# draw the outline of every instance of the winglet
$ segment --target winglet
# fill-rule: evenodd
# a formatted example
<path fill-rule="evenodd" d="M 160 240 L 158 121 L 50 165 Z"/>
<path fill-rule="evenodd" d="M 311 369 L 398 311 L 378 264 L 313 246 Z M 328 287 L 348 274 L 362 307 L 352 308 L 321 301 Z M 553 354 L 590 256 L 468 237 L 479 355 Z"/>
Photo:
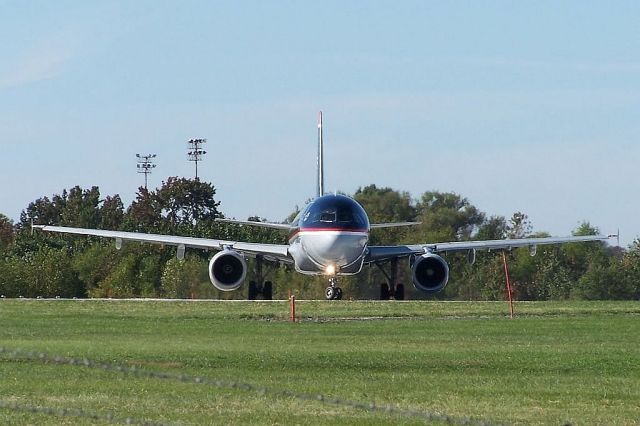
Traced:
<path fill-rule="evenodd" d="M 32 219 L 31 222 L 31 235 L 33 235 L 35 229 L 44 229 L 46 225 L 35 225 Z"/>
<path fill-rule="evenodd" d="M 617 246 L 620 247 L 620 232 L 619 227 L 616 234 L 612 234 L 608 235 L 608 238 L 613 238 L 615 237 L 617 241 Z"/>

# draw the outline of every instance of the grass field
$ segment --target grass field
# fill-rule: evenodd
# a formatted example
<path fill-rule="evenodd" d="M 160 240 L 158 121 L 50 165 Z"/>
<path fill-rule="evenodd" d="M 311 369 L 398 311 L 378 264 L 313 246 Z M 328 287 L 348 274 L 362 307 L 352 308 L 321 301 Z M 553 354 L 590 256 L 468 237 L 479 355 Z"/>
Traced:
<path fill-rule="evenodd" d="M 287 323 L 288 302 L 51 301 L 0 300 L 0 369 L 0 424 L 106 424 L 108 412 L 120 419 L 128 417 L 168 424 L 425 424 L 427 414 L 437 413 L 448 416 L 448 422 L 463 423 L 466 418 L 491 424 L 640 424 L 640 302 L 517 303 L 515 319 L 509 320 L 505 303 L 427 302 L 298 302 L 298 324 Z M 173 375 L 168 377 L 137 375 L 108 368 L 91 368 L 9 353 L 17 348 L 70 358 L 87 358 L 94 361 Z M 24 411 L 26 406 L 77 409 L 100 415 L 103 421 L 81 416 Z M 391 413 L 354 407 L 345 400 L 395 406 L 404 411 Z M 340 400 L 338 404 L 308 399 L 303 395 L 319 395 Z M 189 378 L 200 376 L 205 383 L 198 384 Z M 230 382 L 251 385 L 229 387 Z"/>

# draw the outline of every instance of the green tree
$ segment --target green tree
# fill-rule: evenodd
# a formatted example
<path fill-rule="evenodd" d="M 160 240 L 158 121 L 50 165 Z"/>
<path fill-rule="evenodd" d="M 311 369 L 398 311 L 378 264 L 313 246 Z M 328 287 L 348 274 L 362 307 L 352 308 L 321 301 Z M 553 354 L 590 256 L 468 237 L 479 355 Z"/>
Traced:
<path fill-rule="evenodd" d="M 84 297 L 85 295 L 82 285 L 73 270 L 70 253 L 67 248 L 58 249 L 47 246 L 42 246 L 37 251 L 29 253 L 21 258 L 14 257 L 9 263 L 13 270 L 11 275 L 14 280 L 12 287 L 13 292 L 12 296 L 37 297 Z"/>
<path fill-rule="evenodd" d="M 64 208 L 62 209 L 60 225 L 85 228 L 97 228 L 100 223 L 100 211 L 99 207 L 100 201 L 100 192 L 97 186 L 94 186 L 90 189 L 84 190 L 77 185 L 69 190 Z"/>
<path fill-rule="evenodd" d="M 471 282 L 474 288 L 469 291 L 469 296 L 464 299 L 468 300 L 475 300 L 479 299 L 486 300 L 505 300 L 506 296 L 506 280 L 502 255 L 498 253 L 483 253 L 478 258 L 476 265 L 474 265 L 474 271 L 471 275 Z M 478 297 L 477 292 L 481 295 Z"/>
<path fill-rule="evenodd" d="M 629 251 L 620 258 L 612 257 L 598 258 L 589 264 L 586 272 L 580 279 L 573 295 L 575 297 L 590 300 L 640 300 L 640 241 L 636 240 L 630 247 Z"/>
<path fill-rule="evenodd" d="M 630 246 L 628 250 L 621 259 L 623 269 L 625 276 L 625 292 L 627 295 L 627 299 L 640 300 L 640 239 L 636 239 Z"/>
<path fill-rule="evenodd" d="M 78 252 L 74 259 L 73 267 L 89 294 L 93 297 L 162 297 L 161 276 L 164 265 L 172 255 L 168 250 L 159 246 L 134 243 L 126 243 L 121 250 L 117 250 L 111 242 L 108 244 L 101 240 L 94 243 L 86 249 Z"/>
<path fill-rule="evenodd" d="M 22 229 L 29 228 L 32 223 L 38 224 L 59 225 L 61 222 L 62 213 L 66 205 L 67 193 L 65 189 L 61 195 L 54 195 L 51 200 L 46 196 L 38 199 L 27 206 L 28 207 L 21 212 L 19 227 Z"/>
<path fill-rule="evenodd" d="M 521 212 L 515 212 L 509 221 L 507 228 L 507 237 L 513 239 L 518 239 L 525 238 L 530 235 L 532 228 L 531 223 L 527 215 Z"/>
<path fill-rule="evenodd" d="M 160 206 L 164 221 L 165 229 L 170 230 L 175 230 L 180 229 L 192 231 L 198 221 L 211 222 L 216 218 L 222 216 L 218 210 L 219 203 L 214 199 L 216 191 L 212 184 L 204 182 L 184 178 L 170 177 L 163 184 L 156 194 L 157 199 Z"/>
<path fill-rule="evenodd" d="M 113 230 L 117 230 L 121 228 L 124 218 L 124 206 L 120 196 L 116 194 L 113 196 L 107 196 L 102 202 L 99 211 L 100 223 L 99 225 L 100 229 Z"/>
<path fill-rule="evenodd" d="M 139 291 L 136 291 L 136 279 L 138 258 L 132 253 L 126 253 L 120 257 L 119 261 L 105 278 L 100 282 L 99 286 L 90 290 L 89 295 L 93 297 L 129 298 L 139 296 Z"/>
<path fill-rule="evenodd" d="M 139 252 L 139 259 L 137 267 L 136 286 L 141 297 L 161 297 L 165 296 L 161 280 L 163 269 L 168 259 L 174 258 L 164 250 L 156 246 L 146 246 L 143 252 Z"/>
<path fill-rule="evenodd" d="M 368 215 L 371 223 L 382 223 L 412 221 L 415 219 L 416 211 L 411 198 L 408 192 L 397 191 L 387 187 L 379 188 L 375 185 L 370 185 L 363 188 L 359 188 L 354 195 L 353 198 L 364 208 Z M 406 228 L 387 228 L 374 230 L 371 234 L 371 245 L 385 245 L 396 244 L 403 240 L 406 234 L 412 230 Z"/>
<path fill-rule="evenodd" d="M 474 239 L 481 240 L 490 240 L 503 239 L 507 236 L 508 228 L 505 218 L 502 216 L 492 216 L 487 219 L 480 225 L 477 233 Z"/>
<path fill-rule="evenodd" d="M 2 252 L 8 248 L 14 242 L 15 238 L 15 229 L 13 223 L 9 218 L 2 214 L 0 214 L 0 252 Z"/>
<path fill-rule="evenodd" d="M 184 260 L 172 259 L 167 262 L 163 272 L 161 280 L 163 292 L 167 297 L 184 299 L 193 298 L 214 297 L 219 298 L 224 297 L 220 292 L 214 289 L 213 285 L 209 281 L 206 261 L 196 256 L 187 256 Z M 237 295 L 231 293 L 227 293 L 226 298 L 232 298 Z"/>
<path fill-rule="evenodd" d="M 587 271 L 590 264 L 597 263 L 603 264 L 608 263 L 608 259 L 609 255 L 606 249 L 605 243 L 601 242 L 590 242 L 588 243 L 571 243 L 562 245 L 561 250 L 572 280 L 577 283 L 580 279 Z M 571 234 L 577 236 L 597 235 L 600 233 L 598 229 L 587 222 L 582 222 Z"/>
<path fill-rule="evenodd" d="M 80 251 L 74 256 L 73 263 L 73 268 L 88 294 L 96 294 L 97 290 L 118 265 L 120 259 L 119 258 L 118 252 L 113 244 L 102 241 L 97 241 L 85 249 Z M 106 291 L 100 294 L 106 295 Z"/>
<path fill-rule="evenodd" d="M 537 292 L 535 300 L 565 300 L 569 298 L 574 283 L 570 276 L 570 272 L 566 266 L 560 251 L 551 249 L 552 250 L 545 250 L 540 256 L 538 264 L 538 268 L 534 278 L 535 288 Z"/>
<path fill-rule="evenodd" d="M 24 288 L 24 277 L 20 275 L 22 273 L 24 266 L 24 261 L 20 257 L 13 255 L 5 255 L 0 258 L 0 295 L 6 297 L 13 297 L 13 298 L 21 296 Z"/>
<path fill-rule="evenodd" d="M 418 218 L 422 223 L 418 230 L 417 236 L 421 238 L 422 242 L 441 242 L 446 241 L 469 240 L 478 230 L 485 220 L 485 215 L 469 202 L 469 200 L 454 193 L 443 193 L 435 191 L 430 191 L 424 193 L 417 204 Z"/>
<path fill-rule="evenodd" d="M 136 198 L 128 208 L 123 220 L 123 227 L 125 231 L 140 232 L 160 232 L 162 225 L 162 207 L 155 193 L 149 191 L 143 187 L 139 187 Z"/>
<path fill-rule="evenodd" d="M 409 193 L 394 190 L 388 187 L 380 188 L 373 184 L 363 188 L 359 188 L 354 195 L 353 198 L 360 203 L 367 212 L 371 221 L 375 223 L 406 221 L 415 219 L 416 211 Z"/>
<path fill-rule="evenodd" d="M 98 187 L 95 186 L 87 190 L 83 190 L 80 186 L 75 186 L 68 191 L 64 189 L 61 195 L 53 195 L 51 199 L 45 196 L 29 204 L 26 209 L 22 211 L 20 219 L 20 227 L 25 228 L 30 227 L 31 223 L 39 224 L 60 225 L 90 228 L 95 228 L 100 223 L 99 216 L 100 193 Z"/>

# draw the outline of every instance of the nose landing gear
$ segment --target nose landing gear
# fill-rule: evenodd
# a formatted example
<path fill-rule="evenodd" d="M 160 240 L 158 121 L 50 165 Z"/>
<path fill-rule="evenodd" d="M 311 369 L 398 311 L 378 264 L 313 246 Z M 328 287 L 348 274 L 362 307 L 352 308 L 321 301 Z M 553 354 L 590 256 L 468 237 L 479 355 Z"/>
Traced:
<path fill-rule="evenodd" d="M 338 300 L 342 299 L 343 293 L 342 289 L 338 285 L 337 279 L 334 277 L 329 278 L 329 286 L 325 290 L 325 296 L 327 300 Z"/>

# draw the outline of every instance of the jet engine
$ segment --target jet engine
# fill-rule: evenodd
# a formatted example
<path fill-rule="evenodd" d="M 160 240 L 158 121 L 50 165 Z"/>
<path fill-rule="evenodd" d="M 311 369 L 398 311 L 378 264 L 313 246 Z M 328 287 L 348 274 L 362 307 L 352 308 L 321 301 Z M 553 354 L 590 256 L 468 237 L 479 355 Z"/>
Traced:
<path fill-rule="evenodd" d="M 211 260 L 209 264 L 209 276 L 212 283 L 217 289 L 224 291 L 230 291 L 238 289 L 242 284 L 246 276 L 247 270 L 246 262 L 241 254 L 232 250 L 223 250 L 215 255 Z"/>
<path fill-rule="evenodd" d="M 413 283 L 416 289 L 429 293 L 435 293 L 441 291 L 447 284 L 449 276 L 449 267 L 445 260 L 441 257 L 431 253 L 427 253 L 415 259 L 412 266 L 412 277 Z"/>

